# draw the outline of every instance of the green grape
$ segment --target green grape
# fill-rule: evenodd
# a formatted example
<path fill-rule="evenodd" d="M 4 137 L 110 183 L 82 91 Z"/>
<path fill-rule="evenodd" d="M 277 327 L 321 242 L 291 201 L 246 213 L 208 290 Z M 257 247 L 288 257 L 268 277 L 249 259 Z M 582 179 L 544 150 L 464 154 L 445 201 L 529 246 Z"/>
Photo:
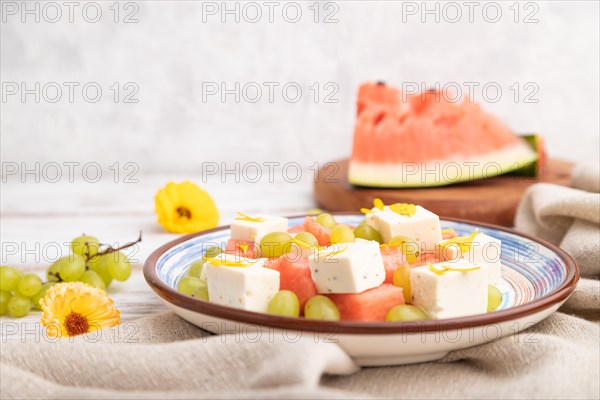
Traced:
<path fill-rule="evenodd" d="M 293 317 L 299 317 L 300 307 L 299 301 L 297 296 L 294 292 L 287 290 L 281 290 L 272 298 L 268 306 L 268 313 L 277 315 Z"/>
<path fill-rule="evenodd" d="M 100 275 L 96 272 L 91 270 L 88 270 L 83 273 L 79 279 L 79 281 L 104 290 L 106 289 L 106 285 L 104 281 Z"/>
<path fill-rule="evenodd" d="M 85 259 L 81 255 L 75 254 L 71 254 L 71 255 L 63 257 L 55 262 L 59 264 L 58 272 L 61 280 L 69 282 L 76 281 L 78 280 L 85 270 Z"/>
<path fill-rule="evenodd" d="M 41 310 L 40 300 L 44 297 L 49 288 L 56 284 L 56 282 L 47 282 L 42 285 L 42 287 L 31 299 L 33 306 L 36 310 Z"/>
<path fill-rule="evenodd" d="M 357 226 L 354 230 L 354 234 L 355 238 L 360 238 L 366 240 L 372 240 L 376 241 L 381 244 L 383 243 L 382 238 L 378 231 L 369 225 L 365 224 Z"/>
<path fill-rule="evenodd" d="M 32 305 L 31 300 L 27 297 L 23 296 L 19 294 L 14 294 L 9 300 L 7 306 L 7 310 L 10 315 L 14 317 L 22 317 L 26 315 L 31 311 Z"/>
<path fill-rule="evenodd" d="M 203 261 L 197 261 L 193 263 L 192 263 L 189 268 L 187 272 L 187 275 L 199 278 L 201 277 L 202 270 L 205 262 Z"/>
<path fill-rule="evenodd" d="M 333 301 L 327 297 L 322 295 L 317 295 L 312 297 L 306 302 L 304 310 L 305 317 L 309 319 L 313 319 L 333 321 L 339 321 L 341 316 L 337 307 Z"/>
<path fill-rule="evenodd" d="M 47 275 L 46 273 L 47 281 L 55 282 L 57 282 L 61 279 L 59 279 L 60 273 L 60 266 L 62 262 L 58 262 L 63 259 L 58 260 L 52 264 L 50 266 L 47 270 Z"/>
<path fill-rule="evenodd" d="M 103 256 L 100 262 L 103 266 L 114 279 L 118 281 L 123 281 L 127 280 L 130 276 L 132 271 L 131 265 L 127 257 L 121 252 L 115 252 L 109 253 Z"/>
<path fill-rule="evenodd" d="M 206 286 L 206 282 L 197 277 L 191 276 L 185 276 L 178 282 L 177 290 L 182 293 L 187 295 L 191 295 L 194 291 L 196 289 L 203 286 Z"/>
<path fill-rule="evenodd" d="M 8 313 L 8 303 L 11 297 L 11 296 L 10 292 L 4 291 L 0 291 L 0 315 L 4 315 Z"/>
<path fill-rule="evenodd" d="M 415 306 L 411 305 L 399 305 L 394 307 L 389 310 L 386 316 L 386 321 L 412 321 L 425 320 L 429 318 L 422 310 Z"/>
<path fill-rule="evenodd" d="M 218 246 L 216 245 L 213 246 L 209 246 L 206 250 L 203 256 L 203 261 L 205 261 L 209 258 L 213 258 L 216 257 L 224 251 Z"/>
<path fill-rule="evenodd" d="M 346 225 L 341 224 L 334 227 L 331 231 L 331 243 L 333 244 L 340 243 L 353 242 L 355 241 L 355 237 L 352 229 Z"/>
<path fill-rule="evenodd" d="M 393 278 L 393 283 L 394 285 L 403 289 L 403 295 L 406 302 L 412 302 L 412 296 L 410 279 L 411 269 L 410 265 L 403 264 L 394 271 Z"/>
<path fill-rule="evenodd" d="M 501 305 L 502 301 L 502 294 L 501 292 L 496 286 L 492 285 L 488 285 L 488 302 L 487 311 L 489 312 L 495 310 Z"/>
<path fill-rule="evenodd" d="M 23 276 L 19 281 L 17 288 L 17 292 L 22 295 L 26 297 L 31 297 L 37 293 L 41 289 L 42 285 L 42 281 L 37 275 L 32 273 L 28 273 Z"/>
<path fill-rule="evenodd" d="M 77 237 L 71 242 L 70 247 L 73 253 L 82 256 L 87 259 L 91 258 L 98 253 L 100 245 L 98 239 L 92 236 L 84 235 Z"/>
<path fill-rule="evenodd" d="M 291 245 L 292 237 L 288 233 L 282 232 L 271 232 L 266 235 L 261 239 L 260 244 L 260 248 L 262 257 L 272 258 L 276 258 L 281 256 L 287 253 L 291 250 Z"/>
<path fill-rule="evenodd" d="M 0 269 L 0 290 L 3 291 L 8 291 L 8 292 L 16 290 L 19 280 L 21 279 L 22 273 L 16 269 L 8 266 L 2 266 Z"/>
<path fill-rule="evenodd" d="M 204 286 L 196 287 L 191 294 L 192 297 L 205 301 L 209 301 L 208 288 L 206 285 L 202 285 Z"/>
<path fill-rule="evenodd" d="M 419 259 L 420 251 L 419 244 L 412 239 L 408 237 L 404 236 L 395 236 L 390 240 L 389 245 L 392 246 L 399 246 L 401 251 L 405 254 L 408 262 L 414 262 Z"/>
<path fill-rule="evenodd" d="M 109 253 L 104 255 L 94 257 L 90 259 L 86 262 L 87 267 L 92 271 L 96 272 L 102 279 L 104 283 L 106 288 L 109 286 L 113 279 L 113 278 L 109 271 L 107 267 L 108 263 L 106 262 L 101 262 L 103 258 L 113 256 Z"/>
<path fill-rule="evenodd" d="M 312 234 L 308 232 L 298 232 L 294 237 L 294 239 L 304 243 L 310 246 L 316 246 L 318 245 L 318 241 L 316 237 Z"/>
<path fill-rule="evenodd" d="M 322 226 L 327 228 L 329 229 L 333 229 L 337 224 L 334 217 L 331 214 L 327 213 L 322 213 L 316 217 L 316 222 Z"/>

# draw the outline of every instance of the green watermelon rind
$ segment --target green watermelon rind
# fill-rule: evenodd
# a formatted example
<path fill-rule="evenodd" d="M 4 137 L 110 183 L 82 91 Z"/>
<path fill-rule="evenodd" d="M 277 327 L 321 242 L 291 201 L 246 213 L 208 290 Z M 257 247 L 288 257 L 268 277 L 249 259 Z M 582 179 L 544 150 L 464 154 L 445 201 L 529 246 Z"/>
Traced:
<path fill-rule="evenodd" d="M 522 166 L 518 169 L 509 172 L 508 175 L 512 176 L 521 177 L 525 177 L 534 178 L 539 176 L 542 162 L 541 158 L 543 157 L 544 149 L 543 140 L 540 134 L 521 134 L 520 137 L 527 142 L 531 149 L 537 153 L 538 157 L 534 161 Z"/>
<path fill-rule="evenodd" d="M 438 160 L 421 163 L 368 163 L 351 160 L 349 165 L 348 178 L 351 184 L 358 186 L 389 188 L 403 188 L 434 187 L 443 186 L 480 179 L 493 177 L 517 170 L 536 161 L 539 156 L 524 141 L 520 141 L 515 144 L 487 154 L 480 154 L 476 157 L 452 157 L 447 160 Z"/>

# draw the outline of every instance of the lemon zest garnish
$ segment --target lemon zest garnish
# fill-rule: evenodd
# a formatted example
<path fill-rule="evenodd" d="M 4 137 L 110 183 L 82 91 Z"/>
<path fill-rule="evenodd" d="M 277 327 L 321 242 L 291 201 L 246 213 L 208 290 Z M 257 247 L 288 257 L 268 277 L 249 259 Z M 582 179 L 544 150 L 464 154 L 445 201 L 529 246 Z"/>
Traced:
<path fill-rule="evenodd" d="M 360 211 L 364 214 L 368 214 L 374 212 L 370 209 L 366 208 L 361 208 Z"/>
<path fill-rule="evenodd" d="M 246 254 L 248 250 L 249 246 L 247 243 L 239 243 L 237 244 L 238 248 L 242 250 L 243 254 Z"/>
<path fill-rule="evenodd" d="M 379 198 L 375 198 L 373 201 L 373 203 L 374 207 L 380 210 L 384 210 L 385 206 L 383 201 Z"/>
<path fill-rule="evenodd" d="M 207 258 L 207 262 L 214 266 L 220 266 L 241 267 L 246 267 L 254 264 L 254 262 L 243 261 L 243 260 L 239 261 L 235 261 L 224 259 L 222 259 L 217 257 L 215 258 Z"/>
<path fill-rule="evenodd" d="M 380 248 L 391 247 L 399 247 L 400 251 L 406 256 L 406 260 L 410 263 L 418 260 L 420 256 L 420 251 L 418 250 L 416 252 L 410 251 L 408 244 L 414 244 L 415 246 L 410 246 L 411 248 L 416 246 L 418 248 L 418 244 L 411 240 L 412 241 L 405 240 L 400 237 L 393 237 L 388 244 L 384 244 L 380 245 Z"/>
<path fill-rule="evenodd" d="M 301 247 L 302 248 L 309 249 L 315 246 L 312 246 L 300 240 L 293 238 L 292 241 L 292 243 L 294 243 Z"/>
<path fill-rule="evenodd" d="M 452 245 L 456 244 L 463 253 L 469 252 L 470 251 L 475 237 L 478 233 L 478 229 L 476 229 L 468 236 L 461 236 L 446 240 L 439 244 L 442 248 L 446 248 Z"/>
<path fill-rule="evenodd" d="M 322 247 L 318 248 L 319 251 L 324 251 L 324 252 L 319 254 L 319 252 L 317 252 L 317 256 L 319 257 L 323 256 L 332 257 L 338 255 L 348 249 L 347 245 L 346 247 L 342 247 L 339 249 L 331 251 L 328 251 L 328 247 Z M 329 247 L 333 247 L 331 246 L 330 246 Z"/>
<path fill-rule="evenodd" d="M 326 255 L 333 256 L 337 255 L 345 251 L 346 249 L 347 251 L 347 247 L 342 247 L 341 249 L 333 251 L 334 252 L 330 252 Z"/>
<path fill-rule="evenodd" d="M 471 267 L 467 268 L 462 268 L 450 267 L 446 265 L 442 265 L 438 267 L 430 263 L 428 263 L 429 269 L 433 272 L 438 275 L 443 275 L 446 271 L 463 272 L 467 272 L 477 270 L 481 268 L 480 266 Z"/>
<path fill-rule="evenodd" d="M 452 228 L 447 228 L 449 229 L 444 229 L 440 232 L 443 234 L 455 233 L 455 230 Z"/>
<path fill-rule="evenodd" d="M 437 269 L 439 268 L 430 263 L 428 263 L 428 266 L 431 271 L 438 275 L 443 275 L 446 271 L 447 270 L 445 266 L 442 266 L 443 269 Z"/>
<path fill-rule="evenodd" d="M 237 218 L 236 216 L 236 220 L 241 220 L 251 222 L 264 222 L 264 219 L 260 217 L 252 217 L 240 212 L 237 212 L 238 216 Z"/>
<path fill-rule="evenodd" d="M 411 217 L 415 214 L 417 210 L 415 205 L 414 204 L 404 203 L 396 203 L 391 205 L 390 204 L 390 209 L 398 214 L 406 216 Z"/>
<path fill-rule="evenodd" d="M 294 243 L 301 247 L 301 248 L 313 250 L 322 250 L 326 248 L 318 245 L 310 245 L 307 243 L 297 239 L 293 238 L 292 241 L 292 243 Z"/>
<path fill-rule="evenodd" d="M 446 270 L 450 271 L 459 272 L 467 272 L 477 270 L 481 268 L 480 266 L 474 266 L 476 267 L 462 268 L 446 267 Z"/>

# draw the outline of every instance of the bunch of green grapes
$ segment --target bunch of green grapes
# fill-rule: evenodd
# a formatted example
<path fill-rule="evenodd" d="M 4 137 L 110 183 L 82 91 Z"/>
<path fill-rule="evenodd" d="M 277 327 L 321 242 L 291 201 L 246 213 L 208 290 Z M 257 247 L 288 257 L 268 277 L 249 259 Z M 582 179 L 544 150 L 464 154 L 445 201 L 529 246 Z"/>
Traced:
<path fill-rule="evenodd" d="M 47 281 L 43 282 L 39 276 L 33 273 L 24 273 L 15 268 L 8 266 L 0 266 L 0 315 L 9 314 L 14 317 L 22 317 L 26 315 L 33 309 L 40 310 L 40 301 L 45 295 L 48 289 L 58 282 L 72 282 L 79 281 L 104 290 L 109 286 L 113 279 L 119 281 L 125 281 L 130 277 L 132 269 L 129 259 L 120 251 L 131 246 L 141 240 L 127 244 L 117 249 L 107 246 L 102 247 L 96 237 L 83 235 L 73 239 L 70 245 L 72 253 L 59 259 L 50 266 L 47 271 Z"/>
<path fill-rule="evenodd" d="M 61 281 L 72 282 L 79 281 L 104 290 L 110 285 L 113 280 L 124 281 L 130 277 L 132 271 L 131 264 L 126 255 L 117 249 L 109 247 L 103 249 L 98 239 L 92 236 L 83 235 L 75 238 L 70 245 L 72 253 L 59 259 L 48 268 L 47 275 L 48 281 L 53 282 Z M 120 248 L 121 250 L 138 242 L 133 242 Z"/>
<path fill-rule="evenodd" d="M 36 274 L 30 273 L 24 273 L 15 268 L 8 266 L 2 266 L 0 269 L 0 315 L 9 314 L 14 317 L 22 317 L 28 314 L 32 308 L 40 309 L 39 301 L 43 298 L 46 292 L 55 282 L 48 282 L 44 283 Z"/>

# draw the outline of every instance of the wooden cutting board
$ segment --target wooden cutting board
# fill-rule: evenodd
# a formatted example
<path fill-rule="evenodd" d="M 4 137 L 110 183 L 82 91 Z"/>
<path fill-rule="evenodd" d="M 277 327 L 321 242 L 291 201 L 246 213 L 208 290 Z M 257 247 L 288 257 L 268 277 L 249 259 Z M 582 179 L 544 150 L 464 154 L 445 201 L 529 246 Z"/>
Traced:
<path fill-rule="evenodd" d="M 543 182 L 569 186 L 573 164 L 549 158 L 539 178 L 501 176 L 442 187 L 427 188 L 391 189 L 356 187 L 347 181 L 348 159 L 325 164 L 319 170 L 314 186 L 315 197 L 319 207 L 332 211 L 357 211 L 362 207 L 371 207 L 374 198 L 381 198 L 386 204 L 400 202 L 418 204 L 442 216 L 460 218 L 506 226 L 512 226 L 517 206 L 528 187 L 537 182 Z"/>

